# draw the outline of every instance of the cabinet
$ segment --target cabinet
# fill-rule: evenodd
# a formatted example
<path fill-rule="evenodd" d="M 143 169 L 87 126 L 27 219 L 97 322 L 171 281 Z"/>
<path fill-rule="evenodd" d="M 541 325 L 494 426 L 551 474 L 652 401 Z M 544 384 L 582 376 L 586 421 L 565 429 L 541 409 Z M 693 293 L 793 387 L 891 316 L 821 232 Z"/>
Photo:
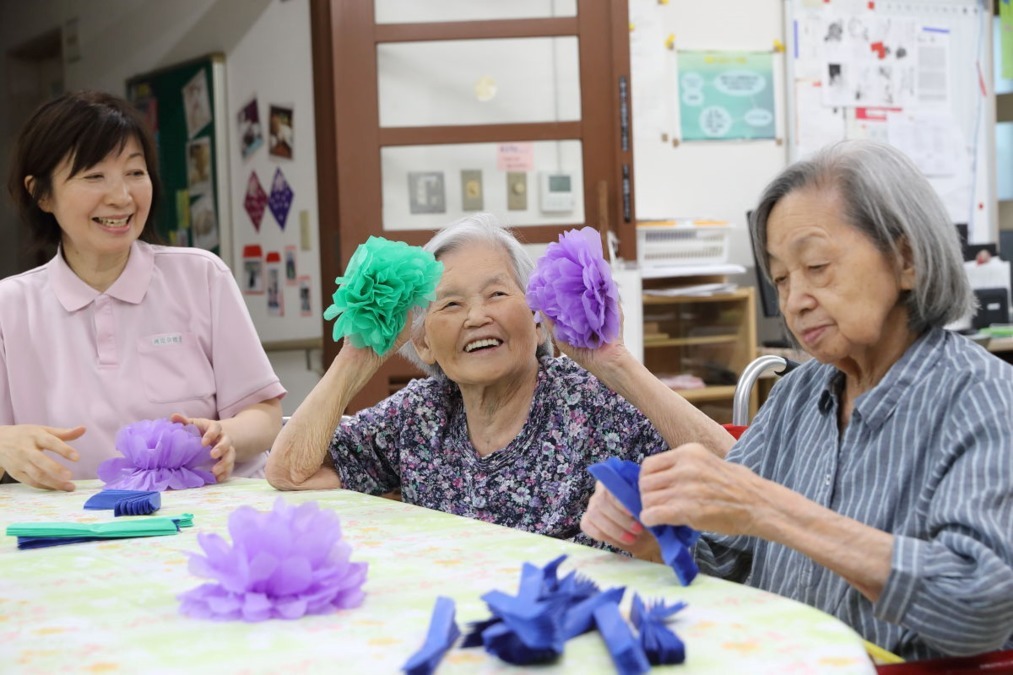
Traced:
<path fill-rule="evenodd" d="M 754 288 L 747 287 L 705 296 L 643 294 L 644 362 L 650 371 L 674 388 L 681 395 L 720 423 L 730 423 L 735 386 L 743 370 L 756 356 L 756 324 Z M 678 375 L 693 375 L 702 380 L 705 385 L 699 388 L 687 388 L 677 379 Z M 753 391 L 750 416 L 755 413 L 757 397 Z"/>

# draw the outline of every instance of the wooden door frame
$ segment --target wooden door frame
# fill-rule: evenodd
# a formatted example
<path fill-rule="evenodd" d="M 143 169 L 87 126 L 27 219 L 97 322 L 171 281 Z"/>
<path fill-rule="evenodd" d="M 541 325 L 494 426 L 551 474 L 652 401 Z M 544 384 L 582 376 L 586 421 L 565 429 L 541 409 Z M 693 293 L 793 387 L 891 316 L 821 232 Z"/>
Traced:
<path fill-rule="evenodd" d="M 629 260 L 636 259 L 631 91 L 627 0 L 579 0 L 576 17 L 407 24 L 376 24 L 372 0 L 310 0 L 321 258 L 321 296 L 325 307 L 334 290 L 334 279 L 339 276 L 356 248 L 370 234 L 381 234 L 382 224 L 369 214 L 382 214 L 381 168 L 380 147 L 425 144 L 583 139 L 584 222 L 517 228 L 518 235 L 528 242 L 553 241 L 566 230 L 587 224 L 614 231 L 620 239 L 620 255 Z M 460 126 L 380 128 L 377 89 L 376 43 L 466 39 L 571 36 L 605 36 L 606 49 L 600 39 L 579 39 L 581 120 L 572 122 Z M 422 375 L 402 359 L 392 357 L 349 406 L 350 411 L 380 401 L 408 379 Z M 433 230 L 382 232 L 385 236 L 421 246 L 431 238 Z M 332 340 L 324 339 L 323 366 L 328 367 L 340 348 Z M 345 104 L 342 92 L 354 92 L 354 104 Z M 587 138 L 611 140 L 604 143 L 587 143 Z M 332 327 L 325 322 L 323 332 L 328 337 Z"/>

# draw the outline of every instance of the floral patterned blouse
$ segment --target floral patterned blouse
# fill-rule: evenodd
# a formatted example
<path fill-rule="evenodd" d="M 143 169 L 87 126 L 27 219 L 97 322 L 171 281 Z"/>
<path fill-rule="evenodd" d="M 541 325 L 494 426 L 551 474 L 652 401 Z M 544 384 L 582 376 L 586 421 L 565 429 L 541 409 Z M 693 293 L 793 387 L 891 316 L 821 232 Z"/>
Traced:
<path fill-rule="evenodd" d="M 542 357 L 532 406 L 522 431 L 505 447 L 481 458 L 470 442 L 460 389 L 451 381 L 434 378 L 411 381 L 404 389 L 341 424 L 332 437 L 330 452 L 344 488 L 378 495 L 400 488 L 404 502 L 536 533 L 588 543 L 592 541 L 578 530 L 595 482 L 586 467 L 614 455 L 637 462 L 668 447 L 666 442 L 642 413 L 570 359 Z"/>

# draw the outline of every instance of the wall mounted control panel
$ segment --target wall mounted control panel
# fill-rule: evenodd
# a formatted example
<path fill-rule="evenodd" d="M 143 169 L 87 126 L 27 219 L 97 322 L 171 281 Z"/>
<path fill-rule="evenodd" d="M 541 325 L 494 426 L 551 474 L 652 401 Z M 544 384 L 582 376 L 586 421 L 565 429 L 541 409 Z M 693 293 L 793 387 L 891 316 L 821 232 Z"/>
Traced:
<path fill-rule="evenodd" d="M 575 204 L 573 185 L 573 175 L 566 173 L 540 172 L 540 208 L 542 212 L 573 212 Z"/>

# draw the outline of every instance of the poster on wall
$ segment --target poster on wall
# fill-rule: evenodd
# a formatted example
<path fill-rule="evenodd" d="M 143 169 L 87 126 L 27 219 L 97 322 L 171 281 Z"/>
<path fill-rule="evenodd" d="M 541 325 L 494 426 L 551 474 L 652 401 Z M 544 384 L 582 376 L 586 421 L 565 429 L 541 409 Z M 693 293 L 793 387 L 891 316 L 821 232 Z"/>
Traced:
<path fill-rule="evenodd" d="M 282 274 L 281 265 L 281 257 L 278 251 L 272 251 L 267 253 L 265 260 L 267 277 L 266 284 L 267 308 L 269 316 L 284 317 L 284 294 L 281 279 Z"/>
<path fill-rule="evenodd" d="M 918 31 L 915 19 L 884 15 L 874 12 L 864 12 L 859 14 L 847 15 L 827 13 L 823 18 L 822 47 L 824 51 L 822 75 L 824 104 L 830 106 L 904 107 L 914 101 L 918 66 Z"/>
<path fill-rule="evenodd" d="M 776 134 L 773 73 L 773 60 L 771 52 L 751 52 L 679 51 L 678 56 L 678 89 L 681 137 L 684 141 L 713 140 L 774 139 Z"/>
<path fill-rule="evenodd" d="M 263 255 L 261 246 L 254 244 L 243 246 L 243 284 L 242 289 L 244 293 L 253 295 L 264 294 L 263 268 Z"/>
<path fill-rule="evenodd" d="M 211 192 L 211 138 L 203 136 L 187 143 L 187 165 L 188 187 L 190 195 L 205 194 Z"/>
<path fill-rule="evenodd" d="M 312 316 L 311 305 L 311 287 L 312 289 L 311 277 L 306 275 L 298 277 L 299 287 L 300 316 L 307 317 Z"/>
<path fill-rule="evenodd" d="M 297 247 L 290 245 L 285 247 L 284 256 L 286 285 L 296 285 L 298 276 L 297 269 Z"/>
<path fill-rule="evenodd" d="M 191 228 L 193 235 L 193 245 L 206 250 L 211 250 L 220 245 L 219 231 L 213 195 L 209 192 L 199 196 L 190 206 Z"/>
<path fill-rule="evenodd" d="M 291 107 L 284 107 L 273 105 L 270 107 L 269 124 L 269 151 L 272 156 L 288 159 L 293 159 L 294 136 L 293 117 L 293 111 Z"/>
<path fill-rule="evenodd" d="M 255 96 L 238 112 L 238 129 L 242 158 L 246 159 L 264 144 L 257 100 Z"/>
<path fill-rule="evenodd" d="M 196 73 L 193 77 L 184 87 L 182 91 L 188 137 L 192 138 L 206 126 L 212 119 L 211 106 L 206 75 L 203 70 Z"/>

